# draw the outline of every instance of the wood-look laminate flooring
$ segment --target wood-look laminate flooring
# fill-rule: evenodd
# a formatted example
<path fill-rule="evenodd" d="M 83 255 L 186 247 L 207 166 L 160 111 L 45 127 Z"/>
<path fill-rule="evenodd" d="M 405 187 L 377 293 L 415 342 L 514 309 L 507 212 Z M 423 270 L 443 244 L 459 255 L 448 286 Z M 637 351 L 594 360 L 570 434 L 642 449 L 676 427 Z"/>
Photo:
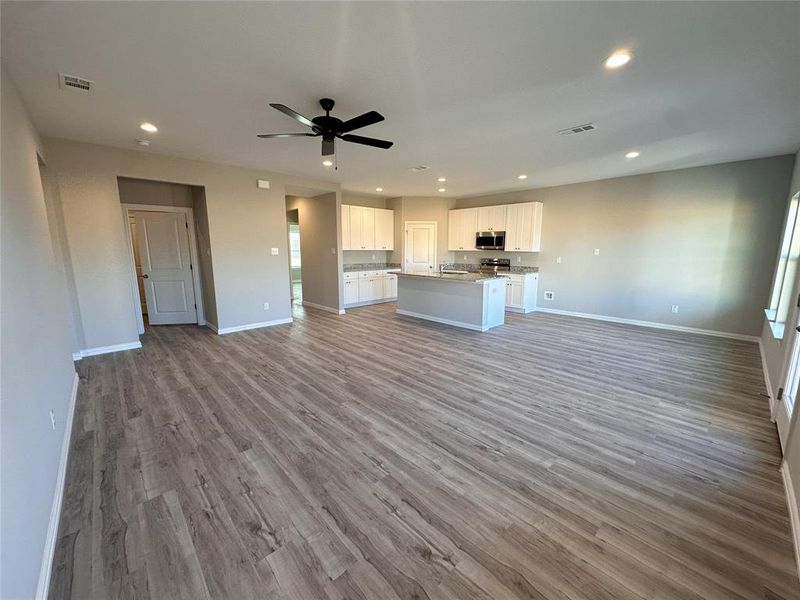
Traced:
<path fill-rule="evenodd" d="M 50 591 L 51 598 L 83 598 L 355 600 L 434 599 L 800 599 L 775 430 L 769 419 L 757 344 L 543 314 L 509 315 L 506 325 L 482 334 L 395 315 L 392 304 L 350 310 L 345 317 L 298 308 L 294 324 L 220 336 L 197 326 L 149 327 L 140 350 L 83 359 L 78 365 L 81 380 L 70 453 L 66 493 Z"/>

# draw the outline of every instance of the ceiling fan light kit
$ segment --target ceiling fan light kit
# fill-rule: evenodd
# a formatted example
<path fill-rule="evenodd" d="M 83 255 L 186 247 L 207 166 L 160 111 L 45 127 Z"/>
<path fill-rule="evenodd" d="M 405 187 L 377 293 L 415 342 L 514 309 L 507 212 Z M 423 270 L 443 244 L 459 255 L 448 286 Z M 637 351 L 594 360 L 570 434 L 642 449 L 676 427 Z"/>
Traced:
<path fill-rule="evenodd" d="M 333 156 L 335 152 L 335 142 L 337 138 L 345 141 L 385 149 L 390 148 L 394 142 L 351 134 L 349 132 L 383 121 L 384 117 L 376 111 L 370 111 L 347 121 L 329 115 L 335 104 L 334 99 L 324 98 L 318 102 L 326 114 L 309 119 L 283 104 L 273 103 L 269 105 L 311 129 L 313 133 L 259 134 L 258 138 L 311 137 L 322 137 L 321 152 L 322 156 Z"/>

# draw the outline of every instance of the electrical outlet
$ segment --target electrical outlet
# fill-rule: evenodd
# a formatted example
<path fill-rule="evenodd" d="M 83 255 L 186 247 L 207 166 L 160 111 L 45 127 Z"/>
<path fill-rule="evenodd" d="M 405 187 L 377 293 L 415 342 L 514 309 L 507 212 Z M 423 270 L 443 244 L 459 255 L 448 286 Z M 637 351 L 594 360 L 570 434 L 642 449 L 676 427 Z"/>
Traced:
<path fill-rule="evenodd" d="M 674 313 L 678 313 L 679 311 L 679 305 L 671 305 L 671 312 Z"/>
<path fill-rule="evenodd" d="M 600 252 L 600 250 L 599 248 L 595 248 L 593 253 L 594 253 L 595 256 L 599 256 Z"/>
<path fill-rule="evenodd" d="M 521 262 L 521 256 L 520 258 L 518 255 L 517 260 L 518 263 Z"/>
<path fill-rule="evenodd" d="M 270 307 L 269 302 L 264 302 L 263 305 L 263 309 L 266 311 L 268 311 Z"/>
<path fill-rule="evenodd" d="M 56 421 L 55 414 L 53 410 L 50 410 L 49 413 L 52 429 L 55 430 L 56 428 Z"/>
<path fill-rule="evenodd" d="M 467 260 L 467 255 L 463 255 L 463 260 Z"/>
<path fill-rule="evenodd" d="M 552 291 L 544 291 L 544 297 L 543 295 L 544 300 L 546 300 L 550 301 L 554 300 L 554 292 Z"/>
<path fill-rule="evenodd" d="M 376 260 L 376 256 L 377 255 L 373 254 L 372 253 L 371 258 L 373 261 Z"/>
<path fill-rule="evenodd" d="M 559 264 L 563 263 L 562 262 L 562 257 L 560 256 L 559 255 L 556 259 L 556 263 Z"/>
<path fill-rule="evenodd" d="M 279 249 L 274 247 L 272 248 L 271 249 L 271 255 L 276 256 L 279 254 Z"/>

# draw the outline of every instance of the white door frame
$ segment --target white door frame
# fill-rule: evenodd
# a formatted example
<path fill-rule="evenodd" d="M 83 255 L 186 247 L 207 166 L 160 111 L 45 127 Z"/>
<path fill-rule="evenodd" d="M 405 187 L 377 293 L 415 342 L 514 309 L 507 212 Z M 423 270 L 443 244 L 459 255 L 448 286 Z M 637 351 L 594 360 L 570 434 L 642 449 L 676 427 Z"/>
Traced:
<path fill-rule="evenodd" d="M 434 270 L 436 270 L 438 265 L 438 222 L 434 221 L 405 221 L 403 227 L 403 243 L 401 259 L 402 261 L 401 268 L 405 269 L 407 249 L 408 229 L 408 225 L 433 225 L 434 239 Z"/>
<path fill-rule="evenodd" d="M 141 299 L 139 293 L 135 262 L 133 252 L 133 243 L 129 221 L 131 211 L 140 211 L 178 213 L 184 213 L 189 224 L 188 231 L 191 264 L 198 267 L 192 269 L 193 284 L 197 309 L 197 325 L 202 326 L 206 325 L 200 275 L 199 255 L 195 231 L 195 224 L 192 207 L 184 207 L 166 206 L 143 204 L 121 203 L 122 213 L 128 249 L 129 265 L 131 276 L 131 288 L 138 334 L 144 334 L 144 325 L 141 308 Z"/>

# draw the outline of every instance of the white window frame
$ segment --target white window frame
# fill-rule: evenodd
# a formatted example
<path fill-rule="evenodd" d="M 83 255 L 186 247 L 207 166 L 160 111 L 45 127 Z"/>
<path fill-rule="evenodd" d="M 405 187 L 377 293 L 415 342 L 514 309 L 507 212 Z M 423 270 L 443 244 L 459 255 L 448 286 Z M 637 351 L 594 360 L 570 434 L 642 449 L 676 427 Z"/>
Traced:
<path fill-rule="evenodd" d="M 800 193 L 796 193 L 790 200 L 778 258 L 776 266 L 769 306 L 765 311 L 766 316 L 775 339 L 783 340 L 786 325 L 794 298 L 794 284 L 797 276 L 800 259 Z"/>

